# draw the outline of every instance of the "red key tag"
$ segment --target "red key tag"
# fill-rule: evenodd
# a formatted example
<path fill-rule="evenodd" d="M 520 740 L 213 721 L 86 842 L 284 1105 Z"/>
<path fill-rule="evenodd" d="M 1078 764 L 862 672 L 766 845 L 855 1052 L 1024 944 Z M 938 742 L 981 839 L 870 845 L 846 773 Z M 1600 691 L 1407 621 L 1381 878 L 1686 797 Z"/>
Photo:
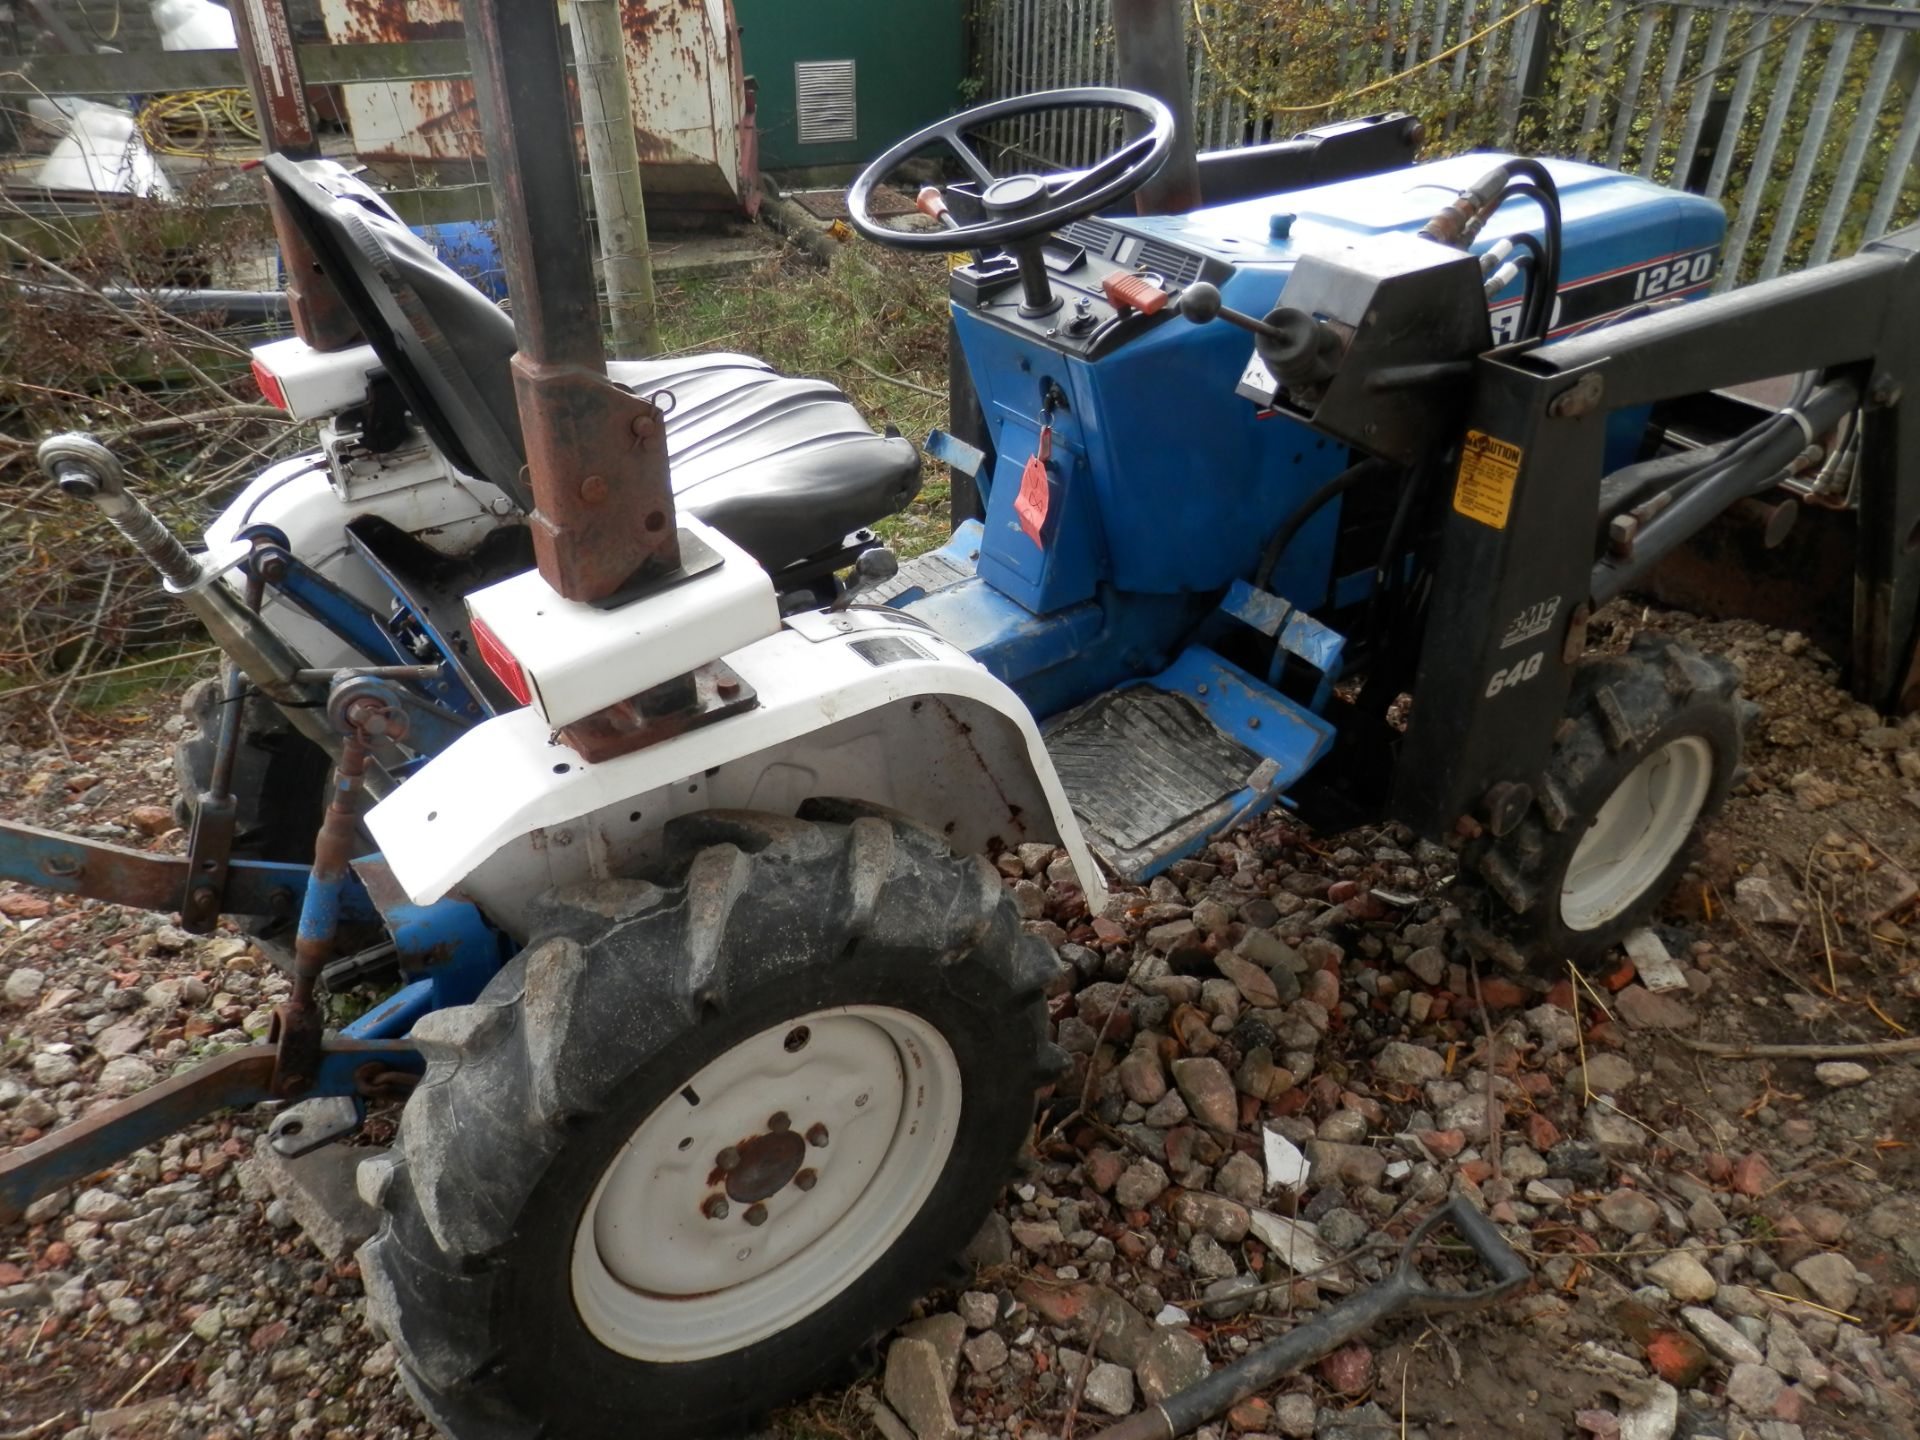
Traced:
<path fill-rule="evenodd" d="M 1029 459 L 1024 466 L 1014 508 L 1023 532 L 1037 545 L 1043 545 L 1042 534 L 1050 505 L 1050 487 L 1047 466 L 1051 453 L 1052 431 L 1050 424 L 1042 427 L 1036 454 Z"/>

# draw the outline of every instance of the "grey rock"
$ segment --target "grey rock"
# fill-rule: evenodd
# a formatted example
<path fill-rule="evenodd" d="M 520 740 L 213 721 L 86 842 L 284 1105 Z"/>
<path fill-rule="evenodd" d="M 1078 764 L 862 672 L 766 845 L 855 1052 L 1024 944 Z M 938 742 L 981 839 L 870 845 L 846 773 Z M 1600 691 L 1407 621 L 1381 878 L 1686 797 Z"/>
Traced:
<path fill-rule="evenodd" d="M 1189 1057 L 1172 1062 L 1173 1081 L 1192 1113 L 1201 1123 L 1216 1130 L 1230 1133 L 1238 1128 L 1238 1096 L 1232 1078 L 1220 1062 L 1209 1057 Z"/>
<path fill-rule="evenodd" d="M 1184 1189 L 1177 1192 L 1168 1208 L 1174 1219 L 1223 1243 L 1235 1243 L 1246 1236 L 1249 1223 L 1249 1212 L 1246 1206 L 1220 1195 Z"/>
<path fill-rule="evenodd" d="M 961 1257 L 964 1263 L 975 1268 L 987 1268 L 1007 1263 L 1012 1258 L 1013 1245 L 1010 1227 L 1005 1217 L 996 1210 L 990 1213 L 975 1236 L 963 1252 Z"/>
<path fill-rule="evenodd" d="M 1202 1310 L 1211 1318 L 1219 1320 L 1232 1319 L 1252 1309 L 1260 1296 L 1250 1293 L 1258 1290 L 1260 1282 L 1252 1275 L 1236 1274 L 1214 1280 L 1204 1287 Z"/>
<path fill-rule="evenodd" d="M 1122 1366 L 1109 1362 L 1102 1362 L 1094 1365 L 1088 1374 L 1083 1393 L 1083 1402 L 1104 1413 L 1115 1417 L 1128 1415 L 1134 1407 L 1134 1373 Z"/>
<path fill-rule="evenodd" d="M 1603 1197 L 1596 1208 L 1601 1219 L 1611 1227 L 1631 1235 L 1642 1235 L 1652 1230 L 1660 1223 L 1661 1213 L 1659 1205 L 1649 1197 L 1636 1191 L 1622 1189 L 1611 1192 Z"/>
<path fill-rule="evenodd" d="M 106 1063 L 98 1078 L 98 1087 L 102 1093 L 111 1096 L 128 1096 L 148 1087 L 158 1079 L 158 1073 L 151 1063 L 135 1055 L 122 1055 Z"/>
<path fill-rule="evenodd" d="M 944 1371 L 934 1347 L 923 1339 L 899 1338 L 889 1347 L 882 1386 L 887 1403 L 905 1420 L 918 1440 L 954 1440 L 960 1432 L 952 1413 Z"/>
<path fill-rule="evenodd" d="M 1577 1094 L 1588 1089 L 1595 1094 L 1619 1096 L 1632 1087 L 1637 1077 L 1635 1067 L 1623 1056 L 1610 1051 L 1590 1052 L 1586 1056 L 1584 1067 L 1577 1062 L 1569 1069 L 1566 1079 L 1567 1088 Z"/>
<path fill-rule="evenodd" d="M 1588 1106 L 1583 1119 L 1583 1124 L 1588 1137 L 1602 1154 L 1616 1158 L 1634 1156 L 1644 1150 L 1649 1138 L 1646 1130 L 1625 1116 L 1603 1105 Z"/>
<path fill-rule="evenodd" d="M 1618 1440 L 1671 1440 L 1678 1423 L 1678 1394 L 1674 1387 L 1661 1380 L 1646 1382 L 1633 1404 L 1623 1407 L 1619 1415 Z"/>
<path fill-rule="evenodd" d="M 1184 1329 L 1162 1326 L 1144 1348 L 1135 1369 L 1135 1377 L 1147 1402 L 1156 1404 L 1208 1375 L 1211 1368 L 1205 1348 Z"/>
<path fill-rule="evenodd" d="M 34 1055 L 30 1068 L 35 1084 L 45 1087 L 55 1087 L 75 1078 L 80 1068 L 78 1062 L 69 1054 L 53 1051 L 42 1051 Z"/>
<path fill-rule="evenodd" d="M 1145 1125 L 1162 1130 L 1170 1129 L 1186 1122 L 1191 1113 L 1187 1104 L 1178 1092 L 1170 1091 L 1148 1109 L 1145 1116 Z"/>
<path fill-rule="evenodd" d="M 1639 983 L 1624 987 L 1615 997 L 1614 1009 L 1627 1025 L 1635 1029 L 1664 1031 L 1687 1029 L 1696 1024 L 1698 1017 L 1688 1005 L 1668 994 L 1651 992 Z"/>
<path fill-rule="evenodd" d="M 1771 1413 L 1785 1386 L 1785 1381 L 1778 1373 L 1764 1365 L 1743 1363 L 1734 1365 L 1727 1384 L 1727 1399 L 1734 1408 L 1748 1415 L 1766 1415 Z"/>
<path fill-rule="evenodd" d="M 1217 1169 L 1214 1179 L 1214 1188 L 1222 1195 L 1243 1206 L 1257 1205 L 1265 1192 L 1265 1177 L 1261 1165 L 1246 1153 L 1237 1151 Z"/>
<path fill-rule="evenodd" d="M 1315 1139 L 1307 1142 L 1303 1149 L 1310 1166 L 1310 1183 L 1317 1184 L 1341 1181 L 1351 1184 L 1377 1187 L 1384 1175 L 1388 1159 L 1387 1154 L 1369 1147 Z"/>
<path fill-rule="evenodd" d="M 29 966 L 21 966 L 12 970 L 0 990 L 8 1002 L 23 1007 L 31 1004 L 40 996 L 46 981 L 46 974 L 39 969 Z"/>
<path fill-rule="evenodd" d="M 1152 1106 L 1167 1094 L 1167 1082 L 1157 1051 L 1142 1046 L 1130 1051 L 1117 1068 L 1118 1081 L 1126 1098 L 1144 1106 Z"/>
<path fill-rule="evenodd" d="M 1844 1256 L 1832 1253 L 1823 1253 L 1806 1257 L 1792 1267 L 1792 1272 L 1814 1295 L 1821 1303 L 1835 1310 L 1850 1311 L 1859 1294 L 1860 1283 L 1853 1266 Z"/>
<path fill-rule="evenodd" d="M 1123 1208 L 1131 1210 L 1143 1209 L 1161 1196 L 1169 1186 L 1170 1179 L 1165 1169 L 1153 1161 L 1143 1157 L 1134 1161 L 1121 1176 L 1114 1186 L 1114 1198 Z"/>
<path fill-rule="evenodd" d="M 1376 1079 L 1398 1084 L 1422 1085 L 1442 1078 L 1445 1072 L 1445 1061 L 1441 1055 L 1424 1047 L 1394 1040 L 1387 1045 L 1374 1057 L 1373 1068 Z"/>
<path fill-rule="evenodd" d="M 1273 1398 L 1272 1402 L 1274 1431 L 1289 1440 L 1312 1440 L 1316 1427 L 1316 1413 L 1313 1398 L 1306 1393 L 1293 1392 Z"/>
<path fill-rule="evenodd" d="M 965 1324 L 957 1313 L 941 1312 L 900 1326 L 900 1334 L 905 1338 L 925 1341 L 933 1348 L 949 1392 L 957 1381 L 960 1350 L 966 1334 Z"/>
<path fill-rule="evenodd" d="M 1233 1276 L 1237 1271 L 1237 1263 L 1212 1236 L 1203 1231 L 1195 1233 L 1188 1247 L 1188 1255 L 1195 1275 L 1203 1279 L 1214 1280 Z"/>
<path fill-rule="evenodd" d="M 1006 1343 L 996 1331 L 988 1329 L 972 1337 L 963 1345 L 963 1353 L 970 1368 L 976 1373 L 987 1374 L 996 1370 L 1007 1361 L 1009 1352 Z"/>
<path fill-rule="evenodd" d="M 94 1038 L 95 1049 L 102 1057 L 110 1060 L 129 1054 L 138 1049 L 147 1037 L 147 1028 L 136 1020 L 125 1020 L 110 1026 Z"/>
<path fill-rule="evenodd" d="M 1542 1004 L 1524 1012 L 1524 1019 L 1529 1029 L 1538 1038 L 1540 1054 L 1549 1055 L 1578 1047 L 1579 1036 L 1578 1025 L 1571 1013 L 1557 1005 Z"/>
<path fill-rule="evenodd" d="M 1356 1247 L 1372 1233 L 1372 1227 L 1360 1215 L 1343 1207 L 1335 1207 L 1321 1216 L 1317 1223 L 1319 1238 L 1334 1251 L 1343 1253 Z"/>
<path fill-rule="evenodd" d="M 1718 1284 L 1715 1278 L 1697 1258 L 1683 1251 L 1677 1251 L 1660 1258 L 1648 1267 L 1647 1275 L 1677 1300 L 1686 1303 L 1708 1301 L 1717 1293 Z"/>
<path fill-rule="evenodd" d="M 1769 1367 L 1787 1377 L 1800 1380 L 1816 1389 L 1824 1387 L 1832 1377 L 1830 1367 L 1819 1358 L 1787 1317 L 1775 1313 L 1769 1321 L 1765 1360 Z"/>
<path fill-rule="evenodd" d="M 132 1202 L 125 1197 L 103 1189 L 91 1189 L 81 1193 L 74 1201 L 72 1212 L 76 1220 L 95 1223 L 108 1223 L 130 1218 L 135 1212 Z"/>
<path fill-rule="evenodd" d="M 1815 1076 L 1823 1084 L 1831 1088 L 1843 1088 L 1861 1084 L 1870 1078 L 1872 1073 L 1867 1067 L 1854 1062 L 1840 1061 L 1828 1061 L 1815 1065 Z"/>
<path fill-rule="evenodd" d="M 1761 1351 L 1731 1324 L 1711 1310 L 1698 1306 L 1688 1306 L 1681 1311 L 1681 1318 L 1710 1352 L 1729 1365 L 1762 1363 L 1764 1358 Z"/>
<path fill-rule="evenodd" d="M 970 1330 L 987 1330 L 994 1326 L 999 1316 L 1000 1304 L 998 1297 L 988 1292 L 980 1291 L 967 1291 L 960 1296 L 955 1308 Z"/>
<path fill-rule="evenodd" d="M 1406 958 L 1406 967 L 1427 986 L 1439 986 L 1446 976 L 1447 962 L 1443 951 L 1436 946 L 1426 946 L 1415 950 Z"/>

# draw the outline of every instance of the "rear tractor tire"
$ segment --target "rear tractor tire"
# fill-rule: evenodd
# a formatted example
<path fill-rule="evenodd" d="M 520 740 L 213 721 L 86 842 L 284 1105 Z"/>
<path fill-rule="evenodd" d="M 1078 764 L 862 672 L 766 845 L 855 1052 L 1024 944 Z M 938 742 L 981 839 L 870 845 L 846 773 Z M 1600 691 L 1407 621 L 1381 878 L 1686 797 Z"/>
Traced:
<path fill-rule="evenodd" d="M 360 1191 L 383 1212 L 379 1232 L 359 1251 L 371 1320 L 394 1341 L 408 1388 L 434 1423 L 457 1440 L 645 1434 L 651 1440 L 715 1440 L 752 1431 L 773 1407 L 841 1379 L 923 1292 L 940 1283 L 993 1204 L 1033 1120 L 1033 1095 L 1065 1058 L 1047 1042 L 1042 990 L 1055 965 L 1043 942 L 1025 935 L 997 877 L 982 859 L 955 857 L 939 836 L 894 816 L 826 803 L 801 820 L 714 811 L 670 822 L 662 881 L 610 880 L 553 892 L 540 902 L 534 939 L 473 1004 L 431 1014 L 413 1030 L 428 1064 L 391 1155 L 361 1165 Z"/>
<path fill-rule="evenodd" d="M 1477 841 L 1467 860 L 1489 893 L 1494 925 L 1541 970 L 1562 971 L 1567 961 L 1590 964 L 1650 919 L 1687 864 L 1695 824 L 1718 810 L 1735 780 L 1746 727 L 1759 708 L 1738 696 L 1739 675 L 1730 663 L 1667 637 L 1642 634 L 1625 655 L 1590 658 L 1577 668 L 1550 762 L 1526 814 L 1505 836 Z"/>

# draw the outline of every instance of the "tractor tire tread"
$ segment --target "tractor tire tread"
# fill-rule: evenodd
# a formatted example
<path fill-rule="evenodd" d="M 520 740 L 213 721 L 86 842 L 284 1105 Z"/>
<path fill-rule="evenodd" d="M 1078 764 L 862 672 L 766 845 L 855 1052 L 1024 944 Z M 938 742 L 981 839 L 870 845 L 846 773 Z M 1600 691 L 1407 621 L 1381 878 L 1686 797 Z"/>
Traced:
<path fill-rule="evenodd" d="M 1040 994 L 1058 967 L 1045 943 L 1024 933 L 995 871 L 979 857 L 957 857 L 936 831 L 845 808 L 838 824 L 716 810 L 683 817 L 663 827 L 665 862 L 651 880 L 600 880 L 551 892 L 532 909 L 536 932 L 474 1004 L 431 1013 L 414 1028 L 427 1067 L 408 1104 L 395 1150 L 360 1187 L 382 1213 L 378 1231 L 358 1252 L 367 1287 L 369 1320 L 394 1343 L 406 1383 L 434 1423 L 460 1440 L 585 1433 L 536 1420 L 519 1407 L 500 1371 L 504 1337 L 493 1321 L 510 1249 L 521 1236 L 521 1217 L 574 1126 L 608 1108 L 652 1056 L 700 1025 L 706 1010 L 729 1011 L 769 978 L 807 965 L 810 955 L 845 956 L 868 944 L 936 951 L 939 969 L 968 968 L 950 992 L 1013 1002 L 1032 1027 L 1030 1072 L 1051 1076 L 1062 1057 L 1048 1054 Z M 871 1333 L 853 1339 L 842 1356 L 874 1343 L 898 1316 L 874 1314 Z M 734 924 L 735 912 L 749 899 L 750 924 Z M 730 1434 L 748 1424 L 734 1415 Z"/>
<path fill-rule="evenodd" d="M 1543 970 L 1562 973 L 1565 963 L 1595 960 L 1627 931 L 1643 923 L 1669 885 L 1657 882 L 1619 916 L 1589 932 L 1573 932 L 1563 924 L 1558 900 L 1567 863 L 1586 828 L 1581 819 L 1604 798 L 1605 781 L 1655 738 L 1689 728 L 1714 739 L 1714 771 L 1701 818 L 1716 813 L 1735 781 L 1739 755 L 1753 707 L 1738 695 L 1740 672 L 1723 657 L 1707 655 L 1670 636 L 1642 632 L 1623 655 L 1595 656 L 1578 665 L 1547 769 L 1534 786 L 1534 801 L 1519 823 L 1503 837 L 1485 837 L 1469 849 L 1467 860 L 1493 899 L 1491 923 Z M 1667 879 L 1678 875 L 1692 846 L 1688 844 L 1672 859 Z"/>

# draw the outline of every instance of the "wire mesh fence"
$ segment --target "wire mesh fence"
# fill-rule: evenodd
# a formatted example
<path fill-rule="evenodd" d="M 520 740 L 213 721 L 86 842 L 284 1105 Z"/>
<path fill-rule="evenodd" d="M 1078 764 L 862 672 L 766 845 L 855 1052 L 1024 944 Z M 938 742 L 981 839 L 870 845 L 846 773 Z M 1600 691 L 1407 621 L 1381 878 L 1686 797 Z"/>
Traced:
<path fill-rule="evenodd" d="M 1617 0 L 1191 0 L 1187 29 L 1197 142 L 1204 148 L 1230 148 L 1289 136 L 1317 124 L 1396 107 L 1427 121 L 1430 154 L 1484 147 L 1523 149 L 1621 168 L 1723 201 L 1730 217 L 1721 286 L 1775 275 L 1853 252 L 1864 241 L 1920 217 L 1920 38 L 1920 4 L 1829 0 L 1704 0 L 1686 4 Z M 1115 83 L 1116 69 L 1109 0 L 986 0 L 981 16 L 977 70 L 988 98 L 1068 85 Z M 1008 147 L 1057 165 L 1086 165 L 1110 136 L 1049 116 L 1002 138 Z"/>

